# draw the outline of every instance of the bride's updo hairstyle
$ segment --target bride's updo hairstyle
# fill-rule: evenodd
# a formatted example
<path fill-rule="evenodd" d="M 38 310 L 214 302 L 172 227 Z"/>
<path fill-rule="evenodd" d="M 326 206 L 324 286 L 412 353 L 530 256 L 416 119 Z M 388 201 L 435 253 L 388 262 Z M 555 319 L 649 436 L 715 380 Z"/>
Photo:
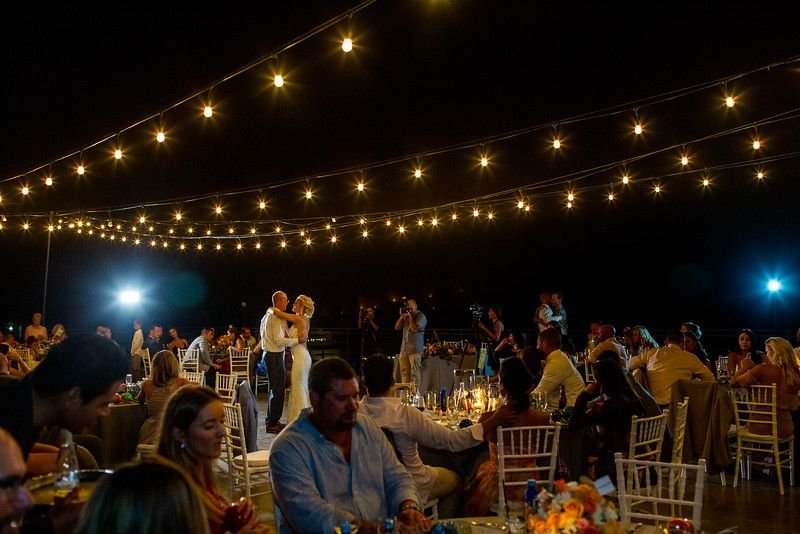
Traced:
<path fill-rule="evenodd" d="M 309 297 L 305 295 L 300 295 L 296 298 L 303 304 L 304 309 L 303 313 L 306 317 L 311 318 L 314 313 L 314 301 Z"/>

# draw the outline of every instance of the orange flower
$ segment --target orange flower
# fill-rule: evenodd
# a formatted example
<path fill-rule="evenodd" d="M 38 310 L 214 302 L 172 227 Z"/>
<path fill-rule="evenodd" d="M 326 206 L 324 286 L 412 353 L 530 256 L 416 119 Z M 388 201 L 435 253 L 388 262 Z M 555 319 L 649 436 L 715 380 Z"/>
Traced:
<path fill-rule="evenodd" d="M 591 515 L 594 514 L 597 508 L 597 504 L 590 498 L 584 498 L 583 501 L 584 513 Z"/>
<path fill-rule="evenodd" d="M 558 493 L 562 493 L 567 491 L 567 484 L 563 479 L 559 479 L 554 482 L 556 492 Z"/>
<path fill-rule="evenodd" d="M 577 499 L 572 498 L 567 500 L 562 504 L 564 512 L 567 516 L 574 518 L 578 518 L 582 516 L 584 512 L 584 505 Z"/>
<path fill-rule="evenodd" d="M 548 515 L 546 523 L 546 528 L 556 530 L 560 527 L 561 518 L 561 514 L 559 512 L 551 511 Z"/>
<path fill-rule="evenodd" d="M 536 515 L 529 515 L 526 522 L 527 530 L 530 532 L 534 532 L 537 534 L 545 534 L 547 527 L 547 522 L 542 518 Z"/>

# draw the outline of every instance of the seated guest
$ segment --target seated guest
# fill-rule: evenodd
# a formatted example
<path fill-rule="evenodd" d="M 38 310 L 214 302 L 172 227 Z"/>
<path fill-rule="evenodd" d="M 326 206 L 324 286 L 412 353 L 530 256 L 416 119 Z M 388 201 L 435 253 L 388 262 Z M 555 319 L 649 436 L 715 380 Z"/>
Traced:
<path fill-rule="evenodd" d="M 683 335 L 682 349 L 685 351 L 695 355 L 710 371 L 714 372 L 714 367 L 700 341 L 694 333 L 690 332 L 685 332 Z"/>
<path fill-rule="evenodd" d="M 689 332 L 694 333 L 699 340 L 702 336 L 702 332 L 699 325 L 695 323 L 691 322 L 685 322 L 681 323 L 680 330 L 681 333 L 685 333 Z"/>
<path fill-rule="evenodd" d="M 151 327 L 148 335 L 143 342 L 143 348 L 147 348 L 151 357 L 164 349 L 164 345 L 160 339 L 163 333 L 163 330 L 161 326 L 157 324 L 153 324 Z"/>
<path fill-rule="evenodd" d="M 681 349 L 680 346 L 683 340 L 683 336 L 681 332 L 674 330 L 668 333 L 666 339 L 666 346 L 648 351 L 644 354 L 631 358 L 628 362 L 627 366 L 630 371 L 641 369 L 645 371 L 646 377 L 650 392 L 660 407 L 667 407 L 670 402 L 672 384 L 681 379 L 697 379 L 710 382 L 716 381 L 710 370 L 701 363 L 696 356 Z"/>
<path fill-rule="evenodd" d="M 210 326 L 201 330 L 201 335 L 194 339 L 188 346 L 187 351 L 198 349 L 198 366 L 199 370 L 205 373 L 205 382 L 209 387 L 216 388 L 215 382 L 216 372 L 221 366 L 217 363 L 213 362 L 210 351 L 211 343 L 213 340 L 215 331 Z"/>
<path fill-rule="evenodd" d="M 169 342 L 166 346 L 168 350 L 172 351 L 177 356 L 179 349 L 187 349 L 188 343 L 186 339 L 180 337 L 175 327 L 169 329 L 168 333 L 171 338 Z"/>
<path fill-rule="evenodd" d="M 20 447 L 11 435 L 4 430 L 0 428 L 0 489 L 0 532 L 6 533 L 19 532 L 17 529 L 20 525 L 18 521 L 25 511 L 34 506 L 35 502 L 25 483 L 26 475 L 26 464 Z"/>
<path fill-rule="evenodd" d="M 638 325 L 631 328 L 631 352 L 630 356 L 633 356 L 641 354 L 653 348 L 658 348 L 659 344 L 655 340 L 649 332 L 647 328 L 643 326 Z"/>
<path fill-rule="evenodd" d="M 241 344 L 242 348 L 250 348 L 251 352 L 254 350 L 257 344 L 257 340 L 253 337 L 251 331 L 251 327 L 243 326 L 241 330 L 240 335 Z"/>
<path fill-rule="evenodd" d="M 590 383 L 578 397 L 569 424 L 571 430 L 585 429 L 584 440 L 584 448 L 586 459 L 584 473 L 593 479 L 606 475 L 614 476 L 615 471 L 614 454 L 618 452 L 627 453 L 630 439 L 631 418 L 635 415 L 641 417 L 645 416 L 645 409 L 638 397 L 631 388 L 618 361 L 618 355 L 612 351 L 607 351 L 598 358 L 598 362 L 592 365 L 596 382 Z"/>
<path fill-rule="evenodd" d="M 560 350 L 562 339 L 559 329 L 548 329 L 540 332 L 537 339 L 537 348 L 547 355 L 542 377 L 538 385 L 533 391 L 533 395 L 543 394 L 547 396 L 548 405 L 552 407 L 558 407 L 561 394 L 561 387 L 565 387 L 566 406 L 573 406 L 577 397 L 584 388 L 584 381 L 568 356 Z"/>
<path fill-rule="evenodd" d="M 147 418 L 144 422 L 139 432 L 139 443 L 151 444 L 155 443 L 160 420 L 168 398 L 179 388 L 189 383 L 189 381 L 181 377 L 177 358 L 171 351 L 165 350 L 156 354 L 152 362 L 152 369 L 150 377 L 143 382 L 138 398 L 139 402 L 145 406 L 147 411 Z"/>
<path fill-rule="evenodd" d="M 46 327 L 41 324 L 42 318 L 42 314 L 37 312 L 33 314 L 32 320 L 32 324 L 27 326 L 24 333 L 23 339 L 27 340 L 32 337 L 36 341 L 46 340 L 48 337 L 48 333 Z"/>
<path fill-rule="evenodd" d="M 55 344 L 59 343 L 65 340 L 67 337 L 66 331 L 64 325 L 60 323 L 56 323 L 51 330 L 51 342 Z"/>
<path fill-rule="evenodd" d="M 107 533 L 128 534 L 168 534 L 187 533 L 210 534 L 209 525 L 204 506 L 199 497 L 199 492 L 187 474 L 179 467 L 163 459 L 156 462 L 124 466 L 98 483 L 84 509 L 75 534 L 103 534 Z"/>
<path fill-rule="evenodd" d="M 0 343 L 0 358 L 4 359 L 4 364 L 0 365 L 0 374 L 21 378 L 30 372 L 30 368 L 15 350 L 5 343 Z"/>
<path fill-rule="evenodd" d="M 335 527 L 346 521 L 359 523 L 359 531 L 377 532 L 376 520 L 397 515 L 398 521 L 412 528 L 429 529 L 430 523 L 421 512 L 414 480 L 399 461 L 394 450 L 384 434 L 370 417 L 359 413 L 359 388 L 354 371 L 344 360 L 335 357 L 322 359 L 311 367 L 308 381 L 311 407 L 306 409 L 278 435 L 271 448 L 270 461 L 275 502 L 281 513 L 279 532 L 332 532 Z"/>
<path fill-rule="evenodd" d="M 543 371 L 547 356 L 548 355 L 535 346 L 526 346 L 518 353 L 518 357 L 524 362 L 526 367 L 533 377 L 534 381 L 533 385 L 534 387 L 538 385 L 543 374 Z"/>
<path fill-rule="evenodd" d="M 626 348 L 616 339 L 616 332 L 613 325 L 604 323 L 600 325 L 598 343 L 594 349 L 589 353 L 587 358 L 590 363 L 595 363 L 599 355 L 607 351 L 611 351 L 617 354 L 622 362 L 627 360 Z"/>
<path fill-rule="evenodd" d="M 13 348 L 17 348 L 19 344 L 16 340 L 15 335 L 10 332 L 5 335 L 3 342 L 7 344 L 11 347 Z"/>
<path fill-rule="evenodd" d="M 414 479 L 420 500 L 424 503 L 431 499 L 441 499 L 454 493 L 461 485 L 461 481 L 456 473 L 442 467 L 432 467 L 423 464 L 418 451 L 418 444 L 442 450 L 459 451 L 481 444 L 486 434 L 495 430 L 497 426 L 507 426 L 513 419 L 513 412 L 505 407 L 495 412 L 493 416 L 479 424 L 455 431 L 438 424 L 414 407 L 402 405 L 400 398 L 394 396 L 393 361 L 383 356 L 371 356 L 362 365 L 363 375 L 368 394 L 362 401 L 361 410 L 368 415 L 383 429 L 392 432 L 395 447 L 407 471 Z M 440 513 L 446 503 L 440 502 Z"/>
<path fill-rule="evenodd" d="M 763 353 L 756 350 L 757 342 L 756 337 L 752 330 L 746 328 L 739 331 L 737 350 L 729 352 L 727 366 L 729 376 L 733 377 L 737 374 L 742 373 L 763 362 Z"/>
<path fill-rule="evenodd" d="M 500 395 L 506 400 L 506 407 L 516 414 L 516 421 L 503 426 L 503 428 L 522 426 L 541 426 L 550 424 L 549 415 L 531 407 L 531 401 L 528 392 L 533 381 L 521 359 L 513 358 L 504 361 L 500 369 Z M 466 516 L 486 516 L 491 506 L 497 503 L 499 495 L 497 436 L 496 429 L 488 431 L 485 437 L 490 443 L 489 459 L 480 466 L 474 480 L 466 490 L 464 512 Z M 479 424 L 496 417 L 494 412 L 486 412 L 479 418 Z M 519 495 L 516 500 L 521 500 L 523 495 Z M 552 331 L 558 333 L 557 329 Z"/>
<path fill-rule="evenodd" d="M 175 392 L 169 399 L 162 418 L 157 451 L 158 455 L 179 465 L 192 477 L 193 481 L 199 488 L 212 534 L 219 534 L 225 531 L 225 511 L 230 503 L 219 489 L 215 472 L 214 463 L 220 455 L 225 434 L 223 403 L 217 392 L 207 387 L 190 385 Z M 243 499 L 239 505 L 241 514 L 249 520 L 241 532 L 267 532 L 266 526 L 260 525 L 251 500 Z"/>
<path fill-rule="evenodd" d="M 101 336 L 86 335 L 71 338 L 55 346 L 41 363 L 23 379 L 0 381 L 0 405 L 15 408 L 0 410 L 0 425 L 15 437 L 27 459 L 42 426 L 50 426 L 65 428 L 76 434 L 95 424 L 99 417 L 108 415 L 109 407 L 128 370 L 128 359 L 115 343 Z"/>
<path fill-rule="evenodd" d="M 798 410 L 800 383 L 800 373 L 790 343 L 783 338 L 773 337 L 766 340 L 766 358 L 764 362 L 742 373 L 731 378 L 730 382 L 732 387 L 748 387 L 755 384 L 762 385 L 776 385 L 777 421 L 779 439 L 790 436 L 794 431 L 791 412 Z M 761 423 L 753 423 L 754 420 L 769 421 L 769 415 L 754 414 L 748 424 L 749 431 L 758 434 L 770 434 L 772 425 Z"/>

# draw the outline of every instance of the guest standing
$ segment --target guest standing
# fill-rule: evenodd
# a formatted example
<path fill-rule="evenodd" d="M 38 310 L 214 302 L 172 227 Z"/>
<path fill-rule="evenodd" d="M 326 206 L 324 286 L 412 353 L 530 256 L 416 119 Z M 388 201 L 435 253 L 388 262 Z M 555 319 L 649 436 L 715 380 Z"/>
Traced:
<path fill-rule="evenodd" d="M 399 365 L 402 382 L 406 383 L 414 381 L 418 384 L 420 383 L 420 370 L 421 358 L 424 351 L 424 333 L 427 323 L 427 317 L 418 309 L 416 299 L 407 299 L 407 305 L 399 310 L 400 315 L 395 324 L 395 330 L 402 331 L 402 340 L 399 358 Z"/>

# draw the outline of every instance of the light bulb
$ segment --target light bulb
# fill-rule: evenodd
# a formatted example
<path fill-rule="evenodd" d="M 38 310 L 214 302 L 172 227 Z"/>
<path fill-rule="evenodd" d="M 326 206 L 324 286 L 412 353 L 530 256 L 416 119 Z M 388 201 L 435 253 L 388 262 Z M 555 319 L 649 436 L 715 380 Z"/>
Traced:
<path fill-rule="evenodd" d="M 634 129 L 634 133 L 637 135 L 641 135 L 643 131 L 643 127 L 641 123 L 636 123 Z"/>
<path fill-rule="evenodd" d="M 474 209 L 473 211 L 473 215 L 474 217 L 478 217 L 479 215 L 479 211 L 478 209 Z"/>
<path fill-rule="evenodd" d="M 489 212 L 487 215 L 488 219 L 491 220 L 492 220 L 494 216 L 493 212 Z"/>
<path fill-rule="evenodd" d="M 139 238 L 135 239 L 134 243 L 136 244 L 134 245 L 140 245 L 141 242 Z"/>
<path fill-rule="evenodd" d="M 656 185 L 654 188 L 654 192 L 656 193 L 660 193 L 661 192 L 661 188 L 660 185 Z"/>
<path fill-rule="evenodd" d="M 121 149 L 117 148 L 114 152 L 114 158 L 118 160 L 120 160 L 122 157 L 122 153 Z"/>
<path fill-rule="evenodd" d="M 167 241 L 165 241 L 162 243 L 162 247 L 164 248 L 168 248 L 168 244 Z"/>
<path fill-rule="evenodd" d="M 763 171 L 758 171 L 756 174 L 757 179 L 759 179 L 759 180 L 764 178 L 765 174 Z"/>
<path fill-rule="evenodd" d="M 197 249 L 198 251 L 202 250 L 202 244 L 200 243 L 197 244 Z"/>
<path fill-rule="evenodd" d="M 257 229 L 253 227 L 253 228 L 250 229 L 250 233 L 252 234 L 256 234 Z M 280 231 L 279 226 L 277 229 L 278 233 Z"/>
<path fill-rule="evenodd" d="M 336 243 L 337 242 L 337 238 L 334 234 L 334 236 L 331 236 L 331 241 L 332 243 Z"/>
<path fill-rule="evenodd" d="M 488 158 L 485 156 L 483 156 L 480 161 L 480 165 L 483 167 L 487 167 L 488 165 Z"/>
<path fill-rule="evenodd" d="M 241 250 L 242 249 L 242 245 L 241 243 L 237 243 L 236 248 L 237 250 Z"/>
<path fill-rule="evenodd" d="M 28 186 L 23 186 L 21 190 L 22 195 L 26 196 L 29 194 L 29 190 Z"/>
<path fill-rule="evenodd" d="M 331 224 L 327 223 L 329 224 L 326 224 L 325 228 L 327 229 L 325 230 L 330 230 L 331 228 Z"/>
<path fill-rule="evenodd" d="M 385 223 L 387 227 L 391 226 L 391 220 L 389 219 L 388 218 L 385 222 Z"/>
<path fill-rule="evenodd" d="M 525 211 L 528 212 L 529 212 L 531 208 L 530 205 L 526 205 L 525 207 Z"/>
<path fill-rule="evenodd" d="M 281 233 L 281 228 L 280 226 L 276 226 L 275 229 L 275 233 Z M 254 230 L 253 233 L 255 233 L 255 229 L 252 230 Z"/>
<path fill-rule="evenodd" d="M 755 139 L 752 144 L 752 146 L 754 150 L 758 150 L 761 148 L 761 144 L 759 140 L 757 139 Z"/>
<path fill-rule="evenodd" d="M 222 213 L 222 209 L 221 206 L 217 206 L 215 209 L 215 213 L 219 215 L 220 214 Z"/>
<path fill-rule="evenodd" d="M 364 191 L 364 184 L 360 182 L 357 185 L 357 191 L 362 192 L 360 191 Z"/>
<path fill-rule="evenodd" d="M 180 250 L 185 250 L 185 246 L 182 242 L 179 246 Z"/>
<path fill-rule="evenodd" d="M 153 232 L 154 231 L 154 227 L 152 226 L 150 226 L 149 229 L 150 232 Z"/>
<path fill-rule="evenodd" d="M 313 194 L 312 195 L 312 191 L 309 189 L 310 190 L 306 190 L 305 194 L 305 198 L 307 199 L 311 199 Z"/>
<path fill-rule="evenodd" d="M 730 108 L 734 107 L 735 103 L 735 100 L 733 96 L 727 96 L 725 100 L 726 105 L 729 109 Z"/>
<path fill-rule="evenodd" d="M 414 172 L 414 177 L 417 178 L 421 178 L 422 174 L 422 173 L 421 169 L 417 168 Z"/>
<path fill-rule="evenodd" d="M 206 235 L 210 236 L 211 234 L 212 236 L 212 232 L 209 228 L 206 232 Z"/>
<path fill-rule="evenodd" d="M 204 108 L 204 109 L 203 113 L 206 118 L 210 118 L 213 114 L 213 111 L 211 106 L 210 105 L 206 105 Z"/>
<path fill-rule="evenodd" d="M 569 202 L 570 200 L 570 202 L 574 201 L 574 197 L 575 198 L 573 193 L 569 193 L 567 196 Z"/>
<path fill-rule="evenodd" d="M 362 237 L 366 238 L 369 235 L 367 230 L 364 230 L 362 233 Z"/>
<path fill-rule="evenodd" d="M 454 221 L 457 220 L 458 216 L 456 213 L 454 213 L 451 215 L 451 219 Z"/>
<path fill-rule="evenodd" d="M 24 230 L 28 230 L 29 228 L 29 224 L 27 223 L 23 223 L 23 228 Z"/>
<path fill-rule="evenodd" d="M 232 227 L 230 228 L 229 229 L 229 234 L 234 234 L 234 230 L 235 231 L 233 227 Z"/>
<path fill-rule="evenodd" d="M 162 131 L 158 131 L 156 135 L 156 138 L 157 142 L 162 143 L 165 141 L 165 133 Z"/>
<path fill-rule="evenodd" d="M 85 168 L 81 163 L 77 168 L 77 174 L 80 175 L 84 175 L 85 173 Z"/>
<path fill-rule="evenodd" d="M 146 219 L 145 216 L 140 216 L 139 221 L 140 224 L 145 224 Z"/>
<path fill-rule="evenodd" d="M 49 176 L 47 176 L 45 180 L 45 184 L 48 186 L 52 186 L 53 184 L 53 178 Z"/>
<path fill-rule="evenodd" d="M 182 219 L 182 216 L 180 212 L 179 212 L 175 214 L 175 218 L 178 222 L 179 221 Z"/>
<path fill-rule="evenodd" d="M 615 198 L 613 193 L 609 193 L 607 198 L 608 198 L 609 201 L 613 201 L 614 199 Z"/>
<path fill-rule="evenodd" d="M 688 157 L 684 155 L 684 156 L 681 157 L 681 165 L 684 166 L 688 165 Z"/>
<path fill-rule="evenodd" d="M 553 148 L 557 150 L 558 149 L 560 149 L 561 145 L 560 139 L 556 138 L 553 141 Z"/>
<path fill-rule="evenodd" d="M 437 218 L 433 218 L 431 221 L 431 225 L 433 226 L 437 226 L 438 224 L 438 220 Z"/>
<path fill-rule="evenodd" d="M 172 235 L 173 233 L 174 235 L 174 229 L 172 228 L 171 227 L 168 231 L 168 233 Z"/>
<path fill-rule="evenodd" d="M 261 249 L 261 243 L 259 242 L 257 242 L 255 246 L 256 249 L 259 250 Z M 285 241 L 284 242 L 285 244 Z"/>
<path fill-rule="evenodd" d="M 300 232 L 300 237 L 304 237 L 305 236 L 305 232 L 306 231 L 302 230 Z"/>
<path fill-rule="evenodd" d="M 310 246 L 312 242 L 310 238 L 306 238 L 305 243 L 308 246 Z"/>
<path fill-rule="evenodd" d="M 279 74 L 274 77 L 274 85 L 279 88 L 283 86 L 284 84 L 284 79 L 282 75 Z"/>
<path fill-rule="evenodd" d="M 405 232 L 405 227 L 401 225 L 398 227 L 398 231 L 400 234 L 404 234 Z"/>
<path fill-rule="evenodd" d="M 48 231 L 51 232 L 55 231 L 54 230 L 54 226 L 53 225 L 49 225 L 48 227 Z"/>
<path fill-rule="evenodd" d="M 348 37 L 343 40 L 341 47 L 342 50 L 347 53 L 352 51 L 353 47 L 353 43 L 352 39 Z"/>
<path fill-rule="evenodd" d="M 259 202 L 259 208 L 263 210 L 264 209 L 266 208 L 266 202 L 262 200 L 262 201 Z"/>
<path fill-rule="evenodd" d="M 189 227 L 187 230 L 187 231 L 189 234 L 193 234 L 193 227 Z"/>
<path fill-rule="evenodd" d="M 702 181 L 702 185 L 705 187 L 708 187 L 710 183 L 710 182 L 708 178 L 704 178 Z"/>
<path fill-rule="evenodd" d="M 361 218 L 359 221 L 360 224 L 363 225 L 367 223 L 365 222 L 367 222 L 365 218 Z"/>
<path fill-rule="evenodd" d="M 629 184 L 630 179 L 628 175 L 623 175 L 622 178 L 622 183 L 627 185 L 628 184 Z"/>
<path fill-rule="evenodd" d="M 525 202 L 521 200 L 517 202 L 517 206 L 519 209 L 523 209 L 525 205 L 524 203 Z"/>
<path fill-rule="evenodd" d="M 216 248 L 217 251 L 221 250 L 221 244 L 218 243 L 215 248 Z"/>
<path fill-rule="evenodd" d="M 571 209 L 573 207 L 573 203 L 572 202 L 568 202 L 567 204 L 567 208 Z"/>

